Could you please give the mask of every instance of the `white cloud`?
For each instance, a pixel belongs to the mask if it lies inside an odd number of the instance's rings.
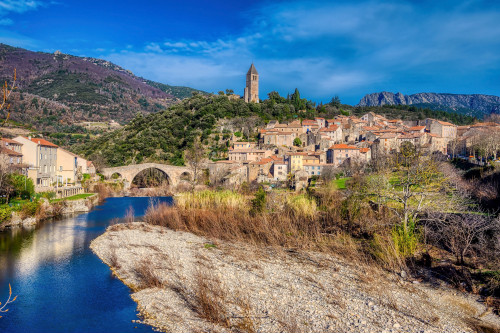
[[[35,10],[40,7],[44,5],[42,2],[33,0],[2,0],[0,3],[0,15],[5,15],[10,12],[19,13],[23,13],[30,10]]]

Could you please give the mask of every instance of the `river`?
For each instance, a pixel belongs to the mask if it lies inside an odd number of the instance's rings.
[[[143,216],[151,198],[143,197],[106,198],[105,203],[84,214],[41,224],[35,228],[27,229],[20,228],[0,232],[0,299],[2,303],[8,298],[8,283],[12,285],[13,294],[18,296],[16,301],[9,305],[9,312],[0,314],[0,332],[153,332],[150,326],[132,323],[132,320],[138,320],[135,302],[130,297],[130,289],[112,275],[110,269],[89,248],[90,242],[105,231],[110,222],[116,218],[123,218],[130,207],[134,209],[136,217]],[[172,202],[172,197],[160,197],[159,201]]]

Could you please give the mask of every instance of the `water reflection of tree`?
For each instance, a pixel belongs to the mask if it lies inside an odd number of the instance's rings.
[[[148,188],[159,187],[165,184],[168,184],[168,178],[166,174],[162,171],[158,169],[154,168],[149,168],[142,171],[137,174],[132,183],[135,186],[141,188]]]

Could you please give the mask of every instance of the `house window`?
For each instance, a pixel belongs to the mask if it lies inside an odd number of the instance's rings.
[[[63,169],[62,165],[61,167],[60,165],[60,171],[64,170]]]

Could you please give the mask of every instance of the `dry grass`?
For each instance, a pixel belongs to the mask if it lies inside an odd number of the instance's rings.
[[[209,271],[205,269],[198,269],[195,276],[196,287],[195,290],[195,310],[201,318],[203,318],[215,324],[218,324],[228,328],[230,327],[229,312],[227,307],[228,297],[227,292],[222,285],[220,279],[219,279]]]
[[[255,245],[275,246],[302,249],[326,250],[333,247],[332,236],[322,233],[321,225],[314,219],[286,212],[275,212],[252,215],[245,209],[237,209],[227,210],[207,208],[176,206],[172,207],[166,204],[157,204],[146,211],[145,221],[151,224],[163,226],[175,230],[186,231],[213,239],[225,240],[249,243]]]
[[[126,212],[125,218],[125,222],[127,223],[131,223],[135,221],[134,210],[132,206],[129,206],[129,207]]]
[[[136,276],[140,282],[139,287],[140,289],[153,288],[163,288],[164,284],[163,282],[155,270],[152,260],[149,258],[143,258],[139,264],[134,267]]]

